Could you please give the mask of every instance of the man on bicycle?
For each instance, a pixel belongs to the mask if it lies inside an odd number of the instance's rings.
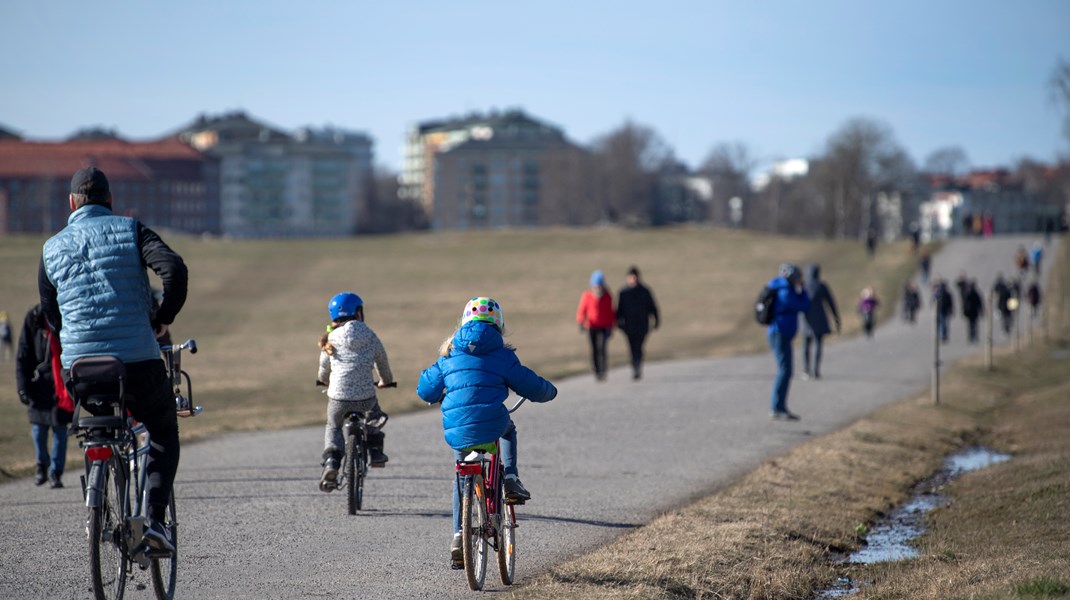
[[[79,170],[72,178],[69,205],[72,212],[64,229],[45,242],[39,269],[39,288],[42,307],[53,329],[59,333],[62,347],[61,359],[65,381],[76,358],[113,355],[124,363],[127,372],[126,391],[131,396],[126,405],[131,415],[144,424],[152,438],[147,467],[149,521],[144,542],[157,551],[174,552],[174,547],[163,523],[179,461],[179,440],[176,411],[157,339],[165,333],[185,302],[187,290],[187,269],[181,257],[165,244],[157,234],[133,218],[114,215],[109,184],[105,174],[94,166]],[[160,277],[164,290],[164,299],[153,317],[153,298],[146,269],[146,265]]]

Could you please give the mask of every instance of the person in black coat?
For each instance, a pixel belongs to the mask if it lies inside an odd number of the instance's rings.
[[[633,379],[638,380],[641,376],[643,353],[643,345],[650,328],[650,321],[653,317],[653,326],[655,330],[661,325],[657,306],[653,296],[649,289],[641,283],[638,268],[632,265],[627,274],[625,286],[620,290],[617,311],[617,325],[623,331],[628,339],[632,363]]]
[[[965,287],[962,297],[962,312],[968,323],[968,338],[970,343],[977,343],[979,339],[978,336],[978,322],[981,316],[984,314],[983,303],[981,296],[977,289],[977,285],[976,280],[969,280]]]
[[[50,348],[50,332],[40,305],[35,305],[26,315],[16,355],[16,378],[20,401],[28,407],[28,416],[35,447],[36,463],[36,485],[42,485],[47,479],[53,488],[63,488],[61,478],[65,465],[67,445],[67,430],[72,418],[72,412],[60,407],[53,378],[52,355]],[[49,451],[48,437],[50,429],[52,433],[51,455]]]
[[[841,323],[834,296],[828,286],[820,278],[820,265],[814,264],[809,267],[809,276],[807,282],[807,292],[810,298],[810,309],[804,313],[803,328],[803,336],[804,340],[803,349],[804,369],[803,378],[820,378],[820,371],[823,343],[823,337],[831,333],[828,317],[826,311],[826,306],[833,317],[837,334],[841,328]],[[811,364],[811,343],[814,347],[813,361]]]

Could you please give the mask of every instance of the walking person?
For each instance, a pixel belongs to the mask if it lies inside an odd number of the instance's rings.
[[[931,266],[931,257],[928,251],[923,249],[919,258],[919,264],[921,275],[921,281],[924,285],[929,282]]]
[[[993,287],[993,291],[996,297],[996,308],[1000,311],[1002,329],[1006,335],[1010,335],[1012,329],[1013,319],[1012,321],[1013,311],[1011,307],[1012,291],[1011,287],[1007,284],[1003,278],[1002,273],[997,273]]]
[[[1041,270],[1041,262],[1043,257],[1044,251],[1040,241],[1035,241],[1031,249],[1030,256],[1035,275],[1040,276]]]
[[[979,342],[978,329],[979,320],[984,314],[983,301],[977,287],[976,279],[971,279],[967,284],[962,299],[962,313],[968,324],[968,340],[971,344],[975,344]]]
[[[1034,279],[1027,289],[1026,296],[1027,301],[1030,306],[1030,314],[1031,320],[1035,320],[1039,316],[1040,306],[1042,300],[1042,296],[1039,281]]]
[[[916,323],[916,315],[921,305],[921,300],[917,284],[912,280],[905,283],[903,294],[903,309],[904,320],[912,324]]]
[[[0,361],[7,361],[14,355],[12,333],[7,311],[0,311]]]
[[[35,484],[39,486],[48,481],[51,488],[63,488],[61,476],[65,469],[67,447],[68,425],[72,422],[73,403],[65,387],[56,384],[53,356],[58,362],[59,342],[48,326],[42,310],[38,303],[26,313],[16,356],[16,378],[20,401],[26,406],[35,450],[36,466]],[[49,431],[52,435],[51,452],[49,442]]]
[[[157,339],[165,334],[186,300],[188,272],[183,260],[153,231],[134,219],[113,214],[112,196],[106,174],[94,167],[79,170],[72,178],[69,199],[70,216],[66,227],[44,243],[38,278],[42,309],[53,330],[60,336],[63,376],[65,380],[74,361],[84,357],[112,355],[124,364],[126,372],[127,409],[133,417],[144,424],[151,438],[146,471],[148,515],[143,542],[161,553],[174,553],[171,534],[164,522],[180,457],[180,447],[175,403]],[[153,299],[146,268],[151,268],[162,281],[164,298],[153,316]]]
[[[810,299],[810,307],[805,313],[805,317],[803,321],[803,348],[804,368],[803,379],[820,378],[821,364],[823,352],[823,338],[831,332],[826,307],[833,317],[837,335],[841,329],[841,322],[834,296],[831,290],[820,277],[820,265],[812,264],[809,268],[808,278],[806,284],[806,289]],[[811,363],[811,345],[814,349],[813,360]]]
[[[653,329],[658,329],[660,321],[657,305],[651,292],[641,281],[637,267],[633,266],[627,271],[626,284],[619,292],[616,317],[618,326],[625,334],[628,340],[632,364],[633,380],[640,380],[642,372],[643,345],[650,329],[650,322],[653,318]]]
[[[777,365],[777,373],[773,383],[771,395],[771,419],[797,421],[800,417],[787,409],[787,398],[793,371],[793,356],[792,341],[797,331],[799,318],[798,313],[807,311],[810,307],[810,299],[802,284],[802,274],[797,266],[789,263],[781,266],[778,276],[766,285],[776,293],[773,308],[773,320],[767,328],[767,338]]]
[[[590,277],[590,288],[581,295],[576,317],[581,331],[587,330],[591,347],[592,365],[597,381],[602,381],[606,379],[608,367],[607,343],[616,322],[616,316],[614,311],[612,295],[606,285],[602,270],[595,270]]]
[[[874,290],[870,287],[866,287],[861,291],[858,307],[858,311],[862,319],[863,332],[867,338],[872,338],[877,309],[880,305],[880,301],[876,296]]]
[[[951,292],[946,284],[940,276],[934,278],[933,288],[932,305],[937,312],[937,327],[940,340],[944,343],[949,342],[949,322],[953,315],[953,298]]]

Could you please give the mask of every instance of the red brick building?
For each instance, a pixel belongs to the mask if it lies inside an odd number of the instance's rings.
[[[73,140],[62,142],[34,142],[8,138],[0,140],[0,233],[54,233],[66,225],[69,212],[68,200],[70,180],[74,172],[86,166],[96,166],[105,172],[109,179],[115,213],[136,217],[151,228],[177,230],[195,234],[220,232],[219,177],[217,161],[173,137],[149,142],[131,142],[115,138]]]

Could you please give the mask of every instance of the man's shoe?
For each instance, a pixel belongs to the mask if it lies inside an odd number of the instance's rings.
[[[324,470],[319,485],[319,489],[324,492],[330,492],[337,488],[338,466],[338,461],[332,458],[327,460],[324,465]]]
[[[523,504],[531,498],[530,494],[524,487],[520,481],[516,476],[506,476],[504,483],[506,504]]]
[[[451,541],[450,552],[451,568],[455,570],[463,569],[463,555],[462,534],[459,532],[454,533]]]
[[[371,467],[376,468],[383,468],[390,458],[378,448],[371,448],[369,451],[369,455]]]
[[[52,472],[49,477],[50,484],[50,488],[54,489],[63,488],[63,484],[61,480],[61,474],[56,472]]]
[[[799,416],[789,411],[785,411],[783,414],[784,418],[785,419],[789,421],[796,421],[801,420]]]
[[[175,548],[171,540],[171,533],[161,522],[154,521],[146,529],[144,535],[143,543],[149,547],[153,554],[160,553],[170,554],[175,552]]]
[[[39,486],[44,484],[48,478],[48,471],[47,466],[37,465],[36,470],[35,485]]]
[[[801,379],[805,381],[809,380],[811,377],[809,372],[808,371],[804,371],[801,375]]]

